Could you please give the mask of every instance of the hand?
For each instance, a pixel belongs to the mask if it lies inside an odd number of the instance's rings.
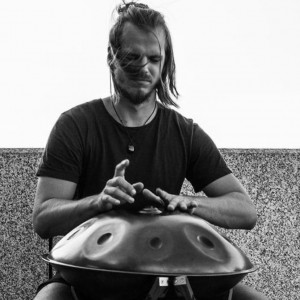
[[[142,191],[144,186],[141,182],[137,183],[131,184],[125,180],[125,171],[129,164],[129,160],[127,159],[119,163],[115,168],[114,177],[107,181],[106,185],[103,190],[100,194],[98,198],[98,203],[99,211],[105,211],[109,210],[113,208],[113,206],[123,204],[127,202],[132,204],[134,201],[134,196],[138,193]]]
[[[196,207],[198,206],[197,202],[195,198],[191,196],[187,196],[175,195],[170,194],[163,190],[158,188],[156,191],[157,196],[164,201],[166,206],[167,206],[167,210],[172,211],[173,211],[178,208],[183,211],[191,210]]]
[[[144,189],[142,192],[145,199],[147,199],[148,203],[148,205],[154,206],[158,208],[164,208],[165,206],[165,202],[158,196],[153,193],[149,190],[148,189]]]

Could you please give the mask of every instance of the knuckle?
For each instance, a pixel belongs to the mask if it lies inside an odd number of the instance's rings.
[[[120,185],[122,184],[123,180],[124,179],[120,176],[115,176],[117,177],[114,177],[115,184]]]
[[[111,188],[110,188],[107,186],[106,186],[103,191],[104,196],[105,196],[110,192]]]
[[[101,198],[100,199],[100,203],[103,202],[101,203],[106,203],[108,201],[109,197],[107,194],[103,194]]]
[[[122,179],[120,176],[116,176],[115,179],[116,183],[119,184],[121,183]]]
[[[109,179],[106,184],[110,186],[113,184],[113,179]]]

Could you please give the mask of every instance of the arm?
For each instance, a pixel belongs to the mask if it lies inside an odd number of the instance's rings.
[[[201,197],[198,201],[198,205],[193,213],[205,219],[213,224],[226,228],[235,229],[251,229],[255,226],[257,219],[256,210],[248,194],[242,185],[233,174],[229,174],[213,182],[207,186],[203,190],[208,197]]]
[[[76,184],[72,182],[48,177],[40,177],[38,181],[37,189],[34,203],[33,214],[33,222],[34,230],[43,238],[47,238],[58,235],[63,235],[65,234],[77,225],[86,220],[90,217],[95,216],[97,212],[97,208],[95,204],[94,197],[89,197],[89,199],[84,199],[77,201],[72,200],[76,189]]]
[[[47,238],[58,235],[63,235],[67,233],[76,226],[100,213],[103,213],[112,209],[115,205],[119,205],[127,202],[131,203],[134,202],[133,196],[142,190],[143,186],[140,182],[132,185],[125,180],[125,170],[129,164],[129,160],[125,160],[116,166],[114,177],[108,181],[104,189],[99,195],[95,195],[78,200],[72,200],[77,186],[76,183],[58,179],[46,177],[39,177],[33,211],[33,222],[34,230],[43,238]]]
[[[255,225],[257,217],[255,208],[249,196],[241,184],[234,175],[229,174],[218,179],[206,186],[203,190],[208,197],[200,196],[192,196],[172,195],[160,189],[157,189],[157,195],[167,203],[167,209],[171,211],[178,208],[184,211],[192,208],[192,213],[213,224],[221,227],[233,229],[252,229]]]

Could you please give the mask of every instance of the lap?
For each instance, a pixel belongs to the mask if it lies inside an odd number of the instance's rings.
[[[52,282],[41,289],[33,300],[77,300],[77,299],[72,290],[70,286],[63,283],[57,282]],[[261,293],[250,287],[240,283],[234,287],[233,291],[232,300],[268,300],[268,298]]]
[[[233,293],[232,300],[268,300],[268,298],[263,294],[257,291],[253,288],[245,285],[241,283],[238,283],[233,289]]]
[[[73,294],[72,290],[70,286],[63,283],[57,282],[53,282],[45,286],[39,291],[34,299],[35,300],[76,300],[76,299],[73,295]]]

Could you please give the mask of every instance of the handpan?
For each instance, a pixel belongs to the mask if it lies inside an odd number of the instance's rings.
[[[131,300],[144,298],[157,277],[187,276],[196,297],[202,295],[211,295],[221,293],[233,287],[248,273],[254,271],[253,265],[243,252],[227,238],[204,220],[186,213],[158,213],[157,208],[134,213],[120,210],[102,214],[87,221],[77,227],[61,239],[44,259],[53,265],[61,274],[64,279],[75,287],[76,291],[87,299]]]

